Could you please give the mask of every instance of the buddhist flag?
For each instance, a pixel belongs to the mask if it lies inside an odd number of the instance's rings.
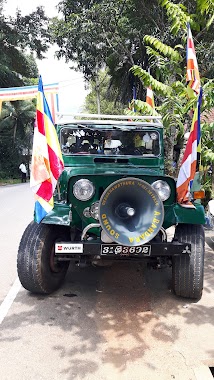
[[[147,89],[146,98],[146,103],[150,105],[153,109],[155,108],[154,99],[154,97],[153,92],[151,87],[150,85]]]
[[[33,149],[32,156],[30,186],[35,194],[35,220],[39,223],[44,218],[47,213],[51,211],[54,205],[53,194],[59,177],[64,169],[64,165],[58,139],[46,98],[44,93],[42,79],[40,76],[38,85],[37,104],[36,121],[34,129]]]
[[[186,147],[184,155],[178,176],[177,183],[177,198],[178,202],[181,206],[191,208],[195,208],[193,204],[190,201],[190,192],[194,177],[196,172],[198,160],[198,152],[200,152],[201,141],[200,120],[200,108],[202,97],[202,89],[201,89],[198,97],[197,106],[194,112],[190,134]]]
[[[186,56],[187,62],[186,81],[188,85],[188,93],[189,97],[193,97],[195,94],[198,95],[200,91],[200,79],[198,67],[195,50],[190,26],[189,24],[187,25],[188,29],[187,44],[187,49]]]

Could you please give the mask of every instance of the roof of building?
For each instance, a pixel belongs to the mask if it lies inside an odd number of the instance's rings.
[[[204,122],[205,122],[209,123],[214,122],[214,108],[213,108],[209,111],[204,111],[201,116],[201,121]]]

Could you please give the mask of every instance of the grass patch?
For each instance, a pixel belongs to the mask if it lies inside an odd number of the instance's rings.
[[[21,180],[19,179],[0,179],[0,186],[7,185],[11,185],[21,183]]]

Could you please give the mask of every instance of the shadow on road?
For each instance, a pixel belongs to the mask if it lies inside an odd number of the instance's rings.
[[[120,372],[124,371],[129,363],[133,363],[144,357],[148,350],[163,343],[169,346],[180,338],[180,322],[184,322],[192,326],[196,329],[206,323],[212,325],[214,321],[214,308],[204,305],[203,298],[198,303],[175,297],[171,290],[171,269],[156,271],[148,269],[145,264],[129,263],[116,263],[110,268],[97,268],[91,267],[80,269],[71,266],[64,285],[59,291],[47,297],[36,296],[30,294],[24,290],[18,294],[16,301],[22,311],[14,313],[8,316],[2,325],[0,340],[5,341],[12,338],[7,336],[7,332],[13,331],[13,340],[20,340],[22,328],[31,330],[36,324],[40,328],[44,327],[45,339],[50,339],[53,349],[57,354],[59,360],[66,360],[66,366],[59,370],[59,376],[68,379],[77,378],[86,379],[104,364],[117,369]],[[204,291],[205,296],[212,292],[214,287],[213,254],[212,250],[208,250],[205,261],[205,276],[206,280]]]
[[[206,242],[213,251],[214,251],[214,230],[205,230]]]

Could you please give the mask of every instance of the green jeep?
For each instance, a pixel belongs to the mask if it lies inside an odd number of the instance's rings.
[[[195,299],[201,298],[203,285],[204,251],[204,233],[205,215],[203,206],[191,196],[196,209],[188,209],[180,206],[176,201],[176,182],[173,178],[164,174],[163,126],[159,117],[135,116],[128,120],[127,116],[93,115],[82,115],[79,120],[74,119],[68,122],[62,117],[57,129],[65,166],[54,195],[54,209],[38,224],[33,221],[28,225],[21,239],[18,254],[18,274],[23,287],[34,293],[48,294],[58,289],[65,277],[70,261],[74,261],[77,265],[82,266],[91,263],[98,266],[107,265],[115,261],[139,261],[146,260],[154,267],[161,267],[165,265],[172,267],[172,286],[176,295]],[[166,230],[172,226],[176,226],[173,240],[168,242]]]

